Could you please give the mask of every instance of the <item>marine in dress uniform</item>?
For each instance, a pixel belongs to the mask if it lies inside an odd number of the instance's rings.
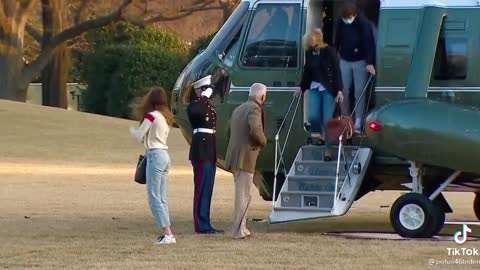
[[[194,173],[194,227],[196,233],[219,233],[224,231],[215,229],[210,222],[210,208],[213,189],[216,170],[216,139],[215,135],[216,121],[216,113],[214,108],[209,101],[213,91],[211,84],[211,74],[193,83],[193,87],[198,97],[188,106],[187,111],[193,133],[189,156],[189,158],[192,164]]]

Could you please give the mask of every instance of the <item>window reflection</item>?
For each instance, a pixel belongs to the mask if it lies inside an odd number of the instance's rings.
[[[435,57],[434,68],[434,80],[462,80],[466,79],[467,71],[467,38],[459,38],[441,37],[438,43]]]
[[[298,49],[300,25],[300,6],[297,4],[259,4],[256,9],[254,17],[252,21],[245,47],[242,56],[241,61],[244,66],[251,67],[297,67],[298,63]]]

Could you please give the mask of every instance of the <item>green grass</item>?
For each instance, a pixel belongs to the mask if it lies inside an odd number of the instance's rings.
[[[446,248],[456,246],[455,242],[354,240],[325,236],[326,231],[391,231],[389,220],[389,208],[380,205],[391,205],[398,196],[399,192],[375,192],[363,198],[343,217],[286,224],[270,225],[265,222],[252,222],[251,219],[267,219],[270,209],[270,202],[264,202],[253,190],[254,198],[248,216],[248,225],[256,237],[251,241],[237,241],[230,239],[228,234],[216,236],[201,236],[193,234],[192,209],[193,182],[188,161],[188,146],[178,130],[172,130],[169,143],[173,166],[168,189],[171,218],[178,241],[176,245],[157,247],[153,245],[156,229],[146,201],[145,187],[134,183],[132,177],[137,155],[143,151],[138,143],[129,138],[128,129],[134,122],[75,112],[9,102],[0,101],[0,122],[2,126],[0,141],[0,269],[22,269],[26,268],[55,269],[63,268],[74,269],[378,269],[432,269],[427,263],[428,258],[449,259]],[[234,192],[232,176],[222,172],[216,180],[212,205],[213,224],[230,232]],[[473,219],[471,194],[448,194],[448,198],[455,210],[453,217]],[[472,269],[476,266],[452,265],[434,267],[442,269]],[[460,226],[447,226],[443,233],[449,233],[458,230]],[[470,242],[466,247],[478,247],[478,242]],[[479,227],[472,227],[477,236]]]

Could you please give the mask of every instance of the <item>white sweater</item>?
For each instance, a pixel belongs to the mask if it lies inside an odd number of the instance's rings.
[[[168,149],[167,143],[167,139],[169,134],[170,128],[165,118],[161,112],[157,111],[153,111],[146,114],[139,128],[135,128],[131,127],[130,132],[133,137],[139,141],[143,141],[143,143],[146,149]]]

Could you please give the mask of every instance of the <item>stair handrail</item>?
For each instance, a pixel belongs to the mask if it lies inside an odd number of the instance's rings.
[[[346,132],[347,126],[345,126],[339,137],[338,149],[337,158],[337,164],[335,180],[334,200],[333,205],[333,209],[335,209],[336,201],[338,193],[338,185],[339,181],[340,165],[342,155],[345,163],[345,169],[347,173],[346,177],[350,179],[350,176],[349,176],[351,168],[349,168],[344,149],[343,138],[343,134]],[[370,75],[361,93],[360,97],[356,100],[355,105],[349,117],[350,117],[351,120],[356,111],[360,102],[365,94],[371,83],[374,76],[375,75],[371,74]],[[368,110],[368,104],[366,104],[366,108],[364,109]],[[370,102],[371,92],[370,94],[369,100]]]
[[[354,166],[353,161],[348,168],[347,173],[347,177],[348,179],[350,178],[349,175],[350,172],[353,168],[353,164]],[[339,189],[338,195],[337,196],[341,194],[341,190],[342,191],[344,187],[347,182],[347,181],[344,181],[342,184],[342,185]],[[354,161],[358,155],[358,151],[357,151],[353,159]],[[350,180],[348,181],[349,183],[351,187],[351,183]]]
[[[275,159],[274,178],[274,182],[272,194],[272,210],[273,212],[276,200],[277,176],[281,165],[283,165],[284,172],[285,176],[287,175],[285,163],[283,157],[284,151],[288,141],[291,131],[301,99],[301,95],[294,95],[294,96],[290,103],[287,111],[284,116],[281,124],[275,136]],[[297,99],[295,108],[292,118],[290,122],[285,140],[283,147],[281,146],[280,141],[280,134],[292,109],[293,105]]]

